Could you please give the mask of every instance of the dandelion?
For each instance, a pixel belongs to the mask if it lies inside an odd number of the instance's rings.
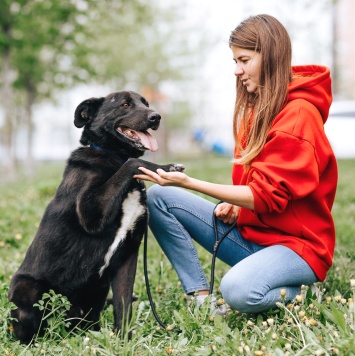
[[[309,308],[312,309],[314,308],[314,304],[310,303],[312,304],[309,304]]]
[[[285,349],[287,350],[291,350],[291,344],[290,343],[286,343],[285,345]]]
[[[244,349],[246,352],[250,352],[250,348],[247,344],[246,346],[245,344]]]
[[[337,303],[338,302],[341,300],[341,295],[338,295],[334,297],[334,299]]]
[[[340,301],[341,304],[345,305],[347,302],[348,301],[344,298],[341,298]]]
[[[253,353],[258,356],[263,356],[264,354],[264,352],[260,350],[258,350]]]
[[[209,346],[211,347],[212,352],[213,352],[217,351],[217,347],[214,345]]]
[[[286,295],[286,289],[281,289],[280,292],[281,297],[284,298]]]
[[[170,331],[173,330],[173,326],[169,325],[166,327],[166,331]]]
[[[90,338],[89,337],[85,337],[83,341],[83,345],[85,346],[89,344]]]
[[[324,353],[323,350],[319,349],[318,349],[315,354],[316,356],[320,356],[325,354]]]
[[[351,279],[350,282],[351,288],[355,288],[355,279]]]
[[[242,346],[239,346],[237,349],[239,353],[243,353],[244,350]]]
[[[272,339],[275,340],[277,339],[277,334],[275,333],[272,334]]]

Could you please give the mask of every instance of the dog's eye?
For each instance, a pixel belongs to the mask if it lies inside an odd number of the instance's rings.
[[[128,108],[130,105],[128,103],[124,103],[122,106],[125,108]]]

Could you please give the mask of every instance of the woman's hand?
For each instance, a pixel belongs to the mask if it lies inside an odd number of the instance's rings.
[[[218,219],[228,224],[233,224],[237,219],[239,214],[240,208],[239,206],[234,205],[227,203],[221,203],[216,206],[214,213]]]
[[[189,178],[185,173],[177,172],[166,172],[160,168],[155,172],[142,167],[137,168],[145,174],[134,175],[133,178],[143,180],[150,181],[154,183],[158,184],[162,186],[172,186],[185,187],[186,184]]]

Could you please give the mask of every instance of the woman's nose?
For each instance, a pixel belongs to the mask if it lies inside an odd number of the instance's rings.
[[[234,73],[235,76],[239,76],[239,75],[243,74],[243,70],[241,66],[237,64],[236,64],[235,68]]]

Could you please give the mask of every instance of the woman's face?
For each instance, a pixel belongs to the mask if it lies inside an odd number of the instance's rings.
[[[236,46],[230,46],[233,54],[233,59],[236,63],[236,67],[234,73],[241,81],[243,85],[250,94],[256,92],[259,87],[260,83],[261,61],[261,53],[251,50],[244,49]]]

